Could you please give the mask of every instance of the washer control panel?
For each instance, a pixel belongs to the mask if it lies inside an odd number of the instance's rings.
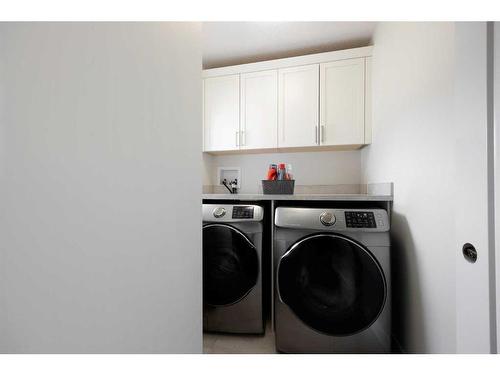
[[[222,203],[220,204],[203,204],[202,209],[202,216],[203,222],[221,222],[225,223],[238,222],[246,222],[250,221],[257,222],[263,220],[264,207],[258,205],[244,204],[226,204]]]
[[[347,228],[376,228],[375,216],[374,212],[370,211],[345,211],[345,220]]]
[[[233,206],[232,217],[234,219],[253,219],[254,215],[254,206]]]

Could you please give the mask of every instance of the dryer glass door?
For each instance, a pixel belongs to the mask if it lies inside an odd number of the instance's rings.
[[[358,243],[346,237],[335,234],[314,234],[295,243],[281,259],[278,265],[277,280],[279,297],[294,312],[296,316],[312,329],[326,334],[344,336],[359,332],[369,327],[381,313],[386,297],[386,281],[381,267],[370,251]]]
[[[259,271],[259,258],[255,247],[247,237],[239,230],[229,225],[223,224],[208,224],[203,227],[203,298],[205,304],[215,306],[231,305],[239,301],[247,295],[256,284]]]

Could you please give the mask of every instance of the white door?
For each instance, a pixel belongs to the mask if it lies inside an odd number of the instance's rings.
[[[454,125],[456,173],[456,206],[454,215],[456,230],[455,236],[456,272],[456,301],[457,353],[486,353],[495,352],[495,320],[494,311],[495,299],[493,294],[495,278],[492,253],[494,253],[493,229],[492,178],[493,145],[491,107],[491,94],[488,80],[492,80],[488,68],[488,49],[487,26],[485,22],[455,23],[455,108]],[[477,259],[473,262],[474,250],[477,254]],[[443,219],[450,217],[443,213]],[[463,249],[467,253],[469,257],[464,256]]]
[[[349,59],[320,64],[320,145],[355,145],[364,143],[365,113],[365,58],[358,58],[356,59]]]
[[[278,85],[277,70],[261,71],[261,72],[241,74],[240,115],[240,129],[241,133],[240,149],[258,149],[277,148]]]
[[[278,147],[295,147],[314,146],[318,144],[319,96],[319,64],[288,68],[279,70],[278,74],[279,78],[278,133]]]
[[[204,151],[218,151],[235,150],[239,149],[239,118],[240,92],[239,87],[241,78],[237,75],[231,75],[204,79],[204,83],[203,94],[204,92],[203,105]]]

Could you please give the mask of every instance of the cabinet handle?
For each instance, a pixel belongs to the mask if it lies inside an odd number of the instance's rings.
[[[245,131],[241,131],[241,138],[240,142],[241,140],[240,144],[241,142],[240,146],[245,146],[246,144],[246,133]]]
[[[239,131],[237,131],[235,132],[236,140],[236,147],[239,147]]]
[[[324,141],[324,134],[325,126],[321,125],[323,126],[320,126],[320,142],[323,143]]]
[[[318,144],[319,144],[318,141],[318,126],[315,126],[315,143]]]

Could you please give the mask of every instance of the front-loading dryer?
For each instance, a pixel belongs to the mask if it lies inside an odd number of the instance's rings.
[[[386,211],[381,209],[330,209],[278,207],[275,212],[274,262],[275,266],[275,309],[276,349],[281,352],[298,353],[389,353],[391,349],[391,289],[389,219]]]
[[[264,333],[264,324],[262,302],[262,248],[263,220],[264,208],[258,205],[226,204],[203,204],[203,327],[206,332],[237,333],[260,334]]]

